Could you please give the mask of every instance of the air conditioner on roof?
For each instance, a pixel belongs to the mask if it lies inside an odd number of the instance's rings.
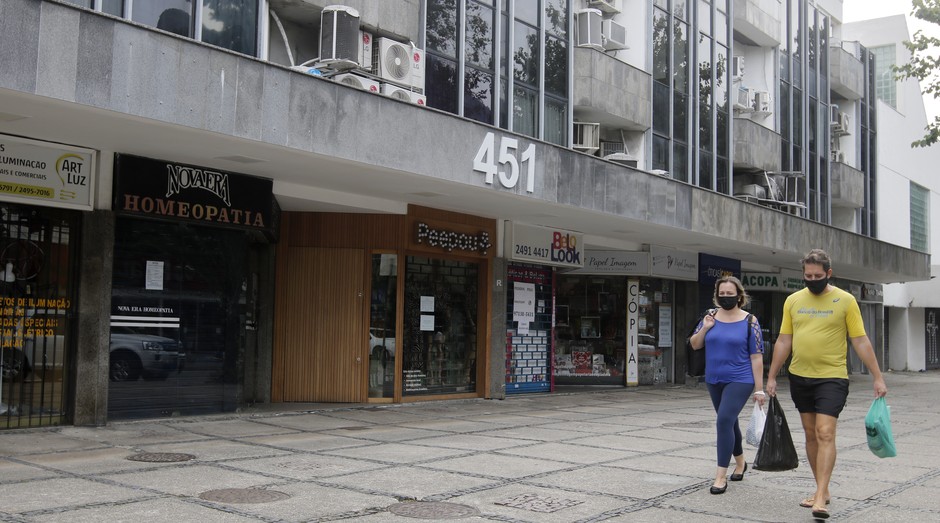
[[[600,51],[604,50],[602,38],[602,15],[600,10],[596,9],[583,9],[576,12],[577,20],[577,36],[576,45],[580,47],[589,47]]]
[[[425,87],[425,55],[424,50],[412,46],[411,50],[412,56],[412,67],[411,84],[412,88],[416,89],[423,94]]]
[[[387,83],[383,83],[381,86],[381,94],[398,100],[423,106],[426,106],[426,99],[425,95],[418,93]]]
[[[844,133],[848,133],[851,131],[849,115],[845,112],[839,112],[839,120],[841,128]]]
[[[374,45],[373,64],[373,73],[385,80],[407,86],[411,86],[412,76],[412,50],[410,45],[399,42],[386,38],[378,38]]]
[[[625,49],[628,47],[626,44],[627,31],[625,26],[615,22],[612,19],[602,20],[602,27],[601,32],[604,50],[614,50]]]
[[[770,95],[768,91],[757,91],[754,98],[754,110],[757,112],[767,113],[771,112],[771,104]]]
[[[602,158],[613,154],[622,153],[627,153],[627,150],[623,142],[617,141],[600,141],[599,143],[600,149],[599,154]]]
[[[830,126],[839,125],[839,106],[835,104],[831,104],[829,113],[830,115],[829,120]]]
[[[744,56],[732,56],[732,69],[731,74],[733,79],[741,79],[744,74]]]
[[[332,5],[324,8],[321,14],[320,39],[320,59],[318,63],[333,69],[349,69],[359,66],[361,40],[359,36],[359,14],[357,10],[349,7],[338,5]]]
[[[360,46],[359,61],[359,66],[360,68],[371,72],[372,68],[373,50],[373,37],[371,33],[360,31],[359,35],[361,44]]]
[[[380,86],[379,82],[351,73],[346,73],[342,74],[336,75],[331,78],[336,82],[370,92],[377,93],[380,91]]]
[[[592,154],[599,149],[599,123],[574,122],[573,143],[572,147],[577,150]]]
[[[745,112],[753,109],[753,96],[750,89],[743,86],[739,86],[734,101],[734,109],[740,112]]]
[[[622,12],[622,0],[588,0],[588,5],[589,7],[598,9],[608,14],[616,14]]]

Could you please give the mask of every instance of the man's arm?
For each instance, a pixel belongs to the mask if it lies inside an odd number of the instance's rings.
[[[776,396],[776,377],[790,353],[792,349],[792,334],[779,334],[774,345],[772,359],[768,374],[767,385],[767,393],[772,396]]]
[[[884,397],[887,393],[887,388],[875,355],[873,347],[867,335],[850,338],[853,348],[860,359],[865,365],[874,378],[873,386],[876,397]]]

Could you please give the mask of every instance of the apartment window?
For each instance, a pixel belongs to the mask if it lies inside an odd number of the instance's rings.
[[[927,189],[914,183],[910,183],[910,226],[911,234],[910,241],[912,249],[922,252],[929,252],[929,247],[928,237],[929,233],[929,198],[930,194]]]
[[[896,64],[896,46],[893,44],[885,46],[870,48],[870,52],[875,56],[875,91],[877,98],[894,108],[897,108],[897,91],[893,68]]]

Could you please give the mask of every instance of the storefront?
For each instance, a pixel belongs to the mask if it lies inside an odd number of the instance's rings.
[[[285,213],[278,253],[272,392],[272,401],[391,402],[482,396],[486,392],[488,346],[491,260],[494,254],[495,222],[489,219],[409,205],[408,216],[328,213]]]
[[[751,302],[747,309],[750,313],[754,315],[761,326],[764,343],[764,356],[765,372],[769,367],[773,353],[773,347],[779,332],[785,300],[792,293],[804,287],[802,275],[799,271],[791,270],[782,270],[778,272],[742,272],[741,281],[751,298]],[[785,374],[785,367],[780,373]]]
[[[266,283],[263,267],[270,265],[273,252],[269,245],[276,237],[279,211],[272,195],[271,179],[121,154],[115,156],[113,205],[116,215],[111,307],[108,406],[108,419],[138,418],[234,411],[245,398],[246,369],[264,358],[258,338],[259,290]]]
[[[92,210],[97,154],[92,150],[9,136],[0,135],[0,323],[0,355],[2,366],[0,377],[0,429],[63,424],[69,420],[71,391],[74,387],[74,366],[77,295],[79,279],[77,250],[81,242],[81,211]]]

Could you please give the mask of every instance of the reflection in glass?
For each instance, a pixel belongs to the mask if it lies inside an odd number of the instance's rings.
[[[464,115],[468,118],[485,123],[493,124],[493,83],[494,79],[492,74],[468,67],[465,74]]]
[[[548,33],[561,38],[565,40],[567,33],[567,6],[568,0],[545,0],[545,28]]]
[[[471,1],[467,3],[466,51],[466,57],[467,63],[489,70],[493,70],[493,24],[494,10]]]
[[[188,0],[166,0],[159,2],[134,2],[131,19],[134,21],[183,36],[188,37],[193,37],[191,16],[192,12],[192,2]]]
[[[515,26],[513,59],[514,77],[516,81],[526,83],[533,86],[538,85],[539,58],[539,47],[538,32],[535,28],[518,23]]]
[[[537,136],[538,108],[538,98],[537,91],[518,86],[514,90],[513,131],[530,136]]]
[[[546,38],[545,51],[546,58],[545,63],[545,92],[562,97],[566,97],[568,90],[568,69],[567,65],[568,59],[568,47],[566,41],[553,37]]]
[[[566,102],[547,99],[546,102],[545,113],[544,140],[551,143],[564,146],[567,144],[567,113],[568,107]]]
[[[427,5],[426,50],[435,52],[456,59],[457,29],[457,0],[428,0]]]
[[[426,85],[428,106],[448,112],[458,114],[457,86],[458,82],[457,65],[455,61],[429,53],[426,57],[426,74],[427,78]]]
[[[254,0],[203,0],[202,11],[202,41],[209,44],[218,46],[236,52],[248,55],[256,55],[257,19],[257,10],[258,2]]]
[[[397,256],[393,254],[372,254],[371,295],[369,333],[369,398],[394,398],[394,392],[396,345],[396,333],[395,328],[397,312]]]

